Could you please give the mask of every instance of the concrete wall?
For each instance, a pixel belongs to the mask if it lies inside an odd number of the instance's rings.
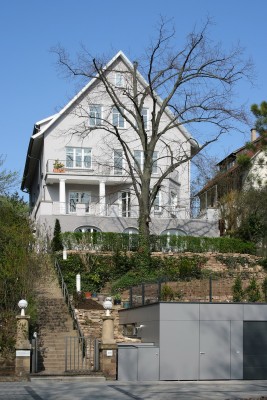
[[[68,215],[42,215],[41,212],[36,222],[40,226],[44,226],[53,231],[56,218],[58,218],[60,222],[62,232],[73,231],[77,228],[83,226],[92,226],[98,228],[103,232],[116,232],[121,233],[127,228],[138,228],[138,222],[137,218],[107,217],[88,215],[79,216],[70,214]],[[160,234],[167,229],[177,228],[185,231],[187,235],[194,236],[198,236],[217,237],[219,233],[217,227],[217,223],[211,223],[207,221],[198,220],[160,219],[152,218],[151,227],[151,234]],[[46,203],[51,210],[51,204],[50,202]]]

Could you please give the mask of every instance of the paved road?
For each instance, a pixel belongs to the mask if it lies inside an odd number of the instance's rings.
[[[147,383],[139,382],[133,382],[119,383],[115,381],[103,382],[97,383],[93,382],[75,381],[40,381],[36,382],[0,382],[0,400],[133,400],[131,399],[140,400],[198,400],[259,399],[260,397],[267,396],[267,381],[237,381],[215,382],[151,382]]]

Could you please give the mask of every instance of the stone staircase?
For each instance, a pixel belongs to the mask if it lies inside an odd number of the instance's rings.
[[[45,374],[63,374],[65,371],[65,345],[66,337],[77,337],[77,331],[73,329],[73,322],[70,316],[58,283],[55,271],[51,268],[48,274],[38,286],[37,290],[38,302],[38,345],[39,349],[38,358],[38,372]],[[81,356],[80,354],[76,354],[76,357]]]

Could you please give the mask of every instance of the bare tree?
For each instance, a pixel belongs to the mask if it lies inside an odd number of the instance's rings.
[[[164,179],[184,163],[188,162],[198,153],[220,137],[224,133],[234,128],[236,122],[246,122],[246,114],[243,107],[233,105],[234,88],[239,80],[250,77],[252,63],[243,60],[242,48],[236,47],[229,51],[224,51],[219,44],[214,44],[208,34],[209,22],[199,31],[190,33],[183,44],[175,38],[175,33],[165,21],[161,21],[156,38],[145,51],[146,54],[123,70],[113,65],[106,64],[106,60],[93,57],[83,48],[76,61],[72,61],[64,49],[59,46],[52,50],[57,54],[59,65],[70,75],[87,79],[94,78],[98,88],[98,95],[106,98],[119,111],[119,115],[126,121],[129,128],[126,132],[120,130],[117,123],[111,122],[110,115],[101,116],[101,122],[92,128],[85,121],[85,117],[90,118],[89,107],[77,106],[75,112],[80,122],[71,130],[71,134],[78,134],[84,137],[94,134],[95,130],[104,130],[109,138],[113,136],[113,141],[120,145],[126,162],[127,168],[139,206],[139,232],[148,240],[151,209]],[[157,153],[157,160],[164,164],[157,179],[152,179],[153,165],[156,161],[153,156],[157,148],[165,149]],[[121,73],[124,83],[121,87],[116,86],[111,78],[111,71]],[[142,166],[132,150],[138,146],[142,149],[144,156]],[[143,110],[145,102],[150,101],[151,107],[148,117],[144,115]],[[191,131],[195,127],[198,142],[191,137],[186,130],[187,125]],[[198,129],[200,123],[205,125],[205,137],[200,135]],[[150,123],[147,131],[146,117]],[[95,98],[91,102],[97,104]],[[181,141],[181,131],[184,135]],[[179,138],[177,134],[180,130]]]

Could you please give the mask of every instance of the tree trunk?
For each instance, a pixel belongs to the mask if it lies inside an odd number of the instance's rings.
[[[141,237],[141,241],[140,245],[143,251],[148,254],[150,253],[150,226],[149,226],[151,221],[150,218],[150,199],[149,186],[149,182],[145,182],[144,184],[143,182],[141,194],[139,202],[139,217],[138,221],[139,227],[139,232]]]

